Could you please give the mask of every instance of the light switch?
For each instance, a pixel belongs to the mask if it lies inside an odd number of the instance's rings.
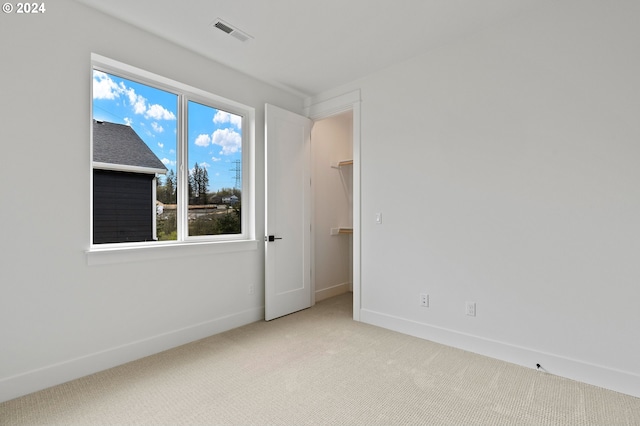
[[[376,213],[375,218],[377,224],[382,224],[382,213]]]

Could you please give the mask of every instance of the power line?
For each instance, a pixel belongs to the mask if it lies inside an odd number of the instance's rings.
[[[235,165],[234,169],[230,169],[230,171],[235,172],[235,183],[234,188],[237,189],[239,188],[241,180],[241,160],[236,160],[233,162]]]

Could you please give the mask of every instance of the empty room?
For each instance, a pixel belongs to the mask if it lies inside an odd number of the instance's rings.
[[[0,261],[0,424],[640,424],[640,166],[640,2],[629,0],[418,0],[394,1],[58,0],[31,3],[5,2],[0,17],[0,137],[5,153],[1,217],[5,224]]]

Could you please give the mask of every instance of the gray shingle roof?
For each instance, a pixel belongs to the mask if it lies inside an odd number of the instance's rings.
[[[129,166],[167,170],[165,166],[138,135],[130,126],[103,121],[93,120],[93,161],[96,162]]]

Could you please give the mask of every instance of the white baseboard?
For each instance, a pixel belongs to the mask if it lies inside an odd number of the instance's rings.
[[[543,369],[541,373],[548,373],[578,381],[636,397],[640,397],[640,376],[633,373],[618,370],[582,361],[501,342],[409,320],[369,310],[364,309],[360,310],[360,320],[366,323],[464,350],[497,359],[514,364],[536,369],[536,364],[540,364]]]
[[[331,297],[337,296],[341,294],[349,292],[351,283],[347,282],[340,284],[324,289],[318,290],[315,293],[315,301],[318,302]]]
[[[264,307],[252,309],[228,316],[215,319],[191,326],[102,351],[40,368],[16,375],[0,379],[0,403],[40,390],[126,363],[235,328],[264,319]]]

